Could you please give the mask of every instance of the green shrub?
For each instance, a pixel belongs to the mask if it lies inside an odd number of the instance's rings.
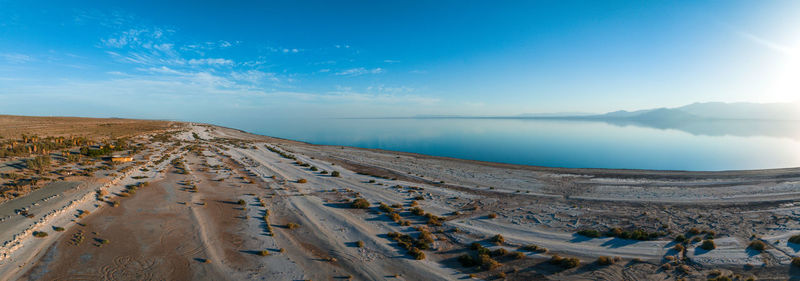
[[[363,209],[369,208],[370,204],[366,199],[362,198],[357,198],[359,199],[355,199],[351,204],[351,206],[352,208]]]
[[[471,255],[467,254],[464,254],[460,256],[459,255],[458,260],[459,262],[462,266],[467,267],[472,267],[478,265],[477,261]]]
[[[421,260],[425,259],[425,255],[423,251],[415,247],[413,247],[409,250],[409,254],[413,256],[416,260]]]
[[[331,171],[331,176],[334,177],[340,177],[340,173],[337,171],[333,171],[332,173]]]
[[[54,230],[60,232],[64,231],[65,229],[62,227],[53,227]]]
[[[490,257],[489,255],[485,254],[479,254],[477,260],[478,263],[481,269],[486,270],[491,270],[496,268],[500,266],[500,263]]]
[[[580,260],[576,258],[565,258],[561,257],[558,255],[553,255],[550,260],[549,262],[552,264],[558,265],[562,267],[567,269],[569,268],[573,268],[579,266],[580,262]]]
[[[501,244],[505,242],[504,237],[500,234],[498,234],[494,236],[489,240],[497,244]]]
[[[601,256],[596,260],[597,264],[602,265],[610,265],[615,263],[613,262],[615,262],[613,258],[606,256]]]
[[[504,248],[499,248],[490,252],[490,256],[495,257],[504,256],[509,252]]]
[[[238,205],[244,205],[246,204],[245,200],[239,199],[237,202]]]
[[[34,237],[43,238],[43,237],[47,237],[48,235],[48,233],[41,231],[34,231],[33,234]]]
[[[600,237],[600,232],[596,230],[590,229],[586,229],[582,230],[579,230],[577,233],[580,235],[591,238],[595,238]]]
[[[759,240],[755,240],[751,241],[748,247],[749,248],[760,252],[761,251],[765,250],[767,246],[763,241]]]
[[[716,248],[716,246],[713,240],[712,239],[708,239],[703,241],[700,247],[705,250],[712,250]]]

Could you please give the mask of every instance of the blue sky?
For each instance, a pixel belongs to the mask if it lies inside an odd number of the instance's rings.
[[[595,112],[679,105],[708,101],[780,102],[797,100],[800,95],[800,1],[308,1],[0,1],[0,113],[8,114],[137,117],[207,121],[222,118],[273,117],[302,117],[407,116],[421,114],[506,115],[542,112]]]

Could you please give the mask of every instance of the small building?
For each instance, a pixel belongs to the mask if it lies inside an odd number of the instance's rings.
[[[124,163],[133,161],[133,158],[130,156],[114,155],[111,157],[111,161],[115,163]]]

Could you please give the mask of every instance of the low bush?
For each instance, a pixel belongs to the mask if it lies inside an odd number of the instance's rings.
[[[500,234],[498,234],[494,236],[489,240],[497,244],[501,244],[505,242],[504,237]]]
[[[495,213],[489,213],[487,217],[491,219],[497,218],[497,214]]]
[[[287,225],[286,223],[286,228],[292,230],[300,227],[300,225],[295,223],[288,223]]]
[[[705,250],[712,250],[716,248],[716,246],[713,240],[711,239],[707,239],[709,240],[704,240],[700,246],[700,248],[704,249]]]
[[[333,171],[332,173],[331,171],[331,176],[334,177],[340,177],[340,173],[337,171]]]
[[[409,254],[417,260],[421,260],[425,259],[425,255],[423,251],[415,247],[413,247],[409,250]]]
[[[60,232],[64,231],[65,229],[62,227],[53,227],[54,230]]]
[[[795,244],[800,244],[800,235],[792,235],[788,240],[788,242]]]
[[[686,248],[681,244],[676,244],[673,249],[676,251],[681,252]]]
[[[43,238],[43,237],[47,237],[48,235],[48,233],[41,231],[34,231],[33,234],[34,237]]]
[[[301,183],[302,184],[307,183],[307,180],[305,179],[299,179],[298,178],[297,183]]]
[[[526,257],[526,255],[524,253],[520,252],[513,252],[511,256],[515,259],[522,259]]]
[[[245,200],[240,199],[240,200],[237,201],[237,204],[240,205],[244,205],[246,204]]]
[[[370,204],[366,199],[362,198],[357,198],[359,199],[355,199],[351,204],[351,206],[352,208],[363,209],[369,208]]]
[[[580,265],[580,260],[576,258],[565,258],[561,257],[558,255],[553,255],[549,261],[551,264],[558,265],[562,267],[567,269],[576,267]]]
[[[472,267],[478,265],[476,260],[474,259],[472,255],[466,254],[464,254],[460,256],[459,255],[458,260],[459,262],[462,266],[467,267]]]
[[[600,232],[596,230],[590,229],[586,229],[582,230],[579,230],[577,233],[580,235],[591,238],[595,238],[600,237]]]
[[[362,241],[358,241],[357,240],[356,245],[359,248],[363,248],[365,245],[366,244]]]
[[[763,241],[759,240],[755,240],[751,241],[748,247],[749,248],[760,252],[761,251],[765,250],[767,246]]]
[[[485,254],[479,254],[477,260],[479,267],[484,270],[491,270],[496,268],[500,266],[500,263],[490,257],[489,255]]]
[[[613,262],[615,262],[613,258],[606,256],[601,256],[597,258],[597,264],[602,265],[610,265],[615,263]]]
[[[490,252],[490,256],[495,257],[505,256],[509,252],[504,248],[499,248]]]

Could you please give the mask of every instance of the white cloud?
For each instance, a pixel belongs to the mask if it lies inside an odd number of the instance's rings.
[[[398,63],[401,61],[397,60],[385,60],[382,62],[387,63]]]
[[[207,58],[203,59],[191,59],[187,62],[191,65],[233,65],[234,63],[232,60],[220,58]]]
[[[257,84],[265,81],[278,82],[281,80],[277,77],[275,73],[271,73],[254,70],[250,70],[242,72],[232,72],[231,77],[236,80],[247,82],[254,84]]]
[[[336,75],[351,76],[355,76],[367,74],[377,74],[382,73],[385,71],[381,68],[367,69],[363,67],[358,67],[360,68],[354,68],[345,70],[335,73]]]

